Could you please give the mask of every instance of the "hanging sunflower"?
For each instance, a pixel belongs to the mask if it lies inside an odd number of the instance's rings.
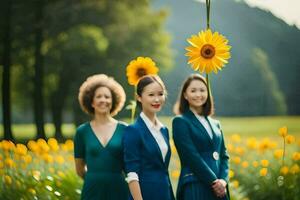
[[[128,65],[126,68],[126,73],[128,80],[128,84],[136,86],[140,78],[146,75],[151,74],[157,74],[159,70],[155,63],[151,58],[147,57],[139,57],[135,60],[132,60]]]
[[[208,74],[212,72],[217,73],[219,69],[220,71],[228,61],[227,61],[230,57],[230,53],[229,51],[231,47],[228,44],[228,40],[222,35],[217,32],[212,33],[210,29],[205,30],[207,31],[202,31],[197,34],[199,35],[192,35],[187,41],[192,45],[186,48],[187,52],[188,51],[185,55],[189,57],[188,64],[191,64],[194,70],[198,70],[202,73],[205,72]]]

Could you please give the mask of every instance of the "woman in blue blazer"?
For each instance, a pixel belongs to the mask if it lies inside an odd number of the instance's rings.
[[[177,200],[229,200],[228,179],[228,163],[229,157],[226,151],[224,140],[219,121],[208,117],[213,114],[213,101],[211,95],[209,93],[206,81],[204,77],[198,74],[192,74],[184,83],[177,104],[176,110],[179,115],[174,118],[172,123],[173,131],[173,139],[179,155],[181,163],[181,171],[177,191]]]
[[[158,121],[156,114],[164,104],[166,92],[164,84],[158,76],[154,75],[148,75],[140,79],[137,88],[137,104],[141,107],[142,111],[135,123],[125,128],[123,139],[125,170],[127,174],[127,180],[131,194],[130,199],[139,200],[173,200],[174,198],[168,172],[168,167],[170,159],[171,153],[170,149],[168,129]]]

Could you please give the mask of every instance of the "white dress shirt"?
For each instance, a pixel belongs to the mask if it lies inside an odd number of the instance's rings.
[[[163,126],[163,125],[157,118],[155,119],[156,123],[154,124],[142,111],[140,115],[140,116],[145,123],[150,132],[156,141],[160,149],[162,156],[162,157],[165,162],[166,153],[167,155],[168,148],[167,144],[160,130]],[[128,172],[126,180],[128,183],[134,180],[139,181],[138,176],[136,172]]]
[[[210,126],[208,122],[205,118],[204,116],[201,116],[197,114],[195,114],[196,117],[199,121],[204,127],[208,133],[211,139],[213,138],[213,134]]]

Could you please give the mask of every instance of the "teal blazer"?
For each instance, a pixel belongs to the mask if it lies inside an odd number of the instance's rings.
[[[203,190],[211,194],[212,190],[211,184],[217,179],[224,179],[228,184],[228,173],[229,167],[228,163],[229,157],[227,153],[222,132],[221,130],[219,121],[213,119],[209,117],[206,117],[213,132],[213,136],[212,140],[206,130],[193,113],[189,109],[184,113],[174,118],[172,123],[173,131],[173,139],[180,158],[181,166],[181,173],[179,179],[177,191],[177,199],[180,199],[180,196],[185,184],[195,182],[199,182]],[[229,191],[227,190],[228,196],[224,199],[229,199]],[[217,153],[217,155],[213,155]]]
[[[138,174],[141,191],[144,200],[174,200],[174,197],[170,180],[168,170],[171,154],[168,129],[164,126],[161,130],[163,136],[168,146],[168,151],[164,161],[159,147],[155,139],[140,116],[139,116],[134,124],[127,126],[124,131],[123,140],[124,157],[125,167],[125,173],[134,172]]]

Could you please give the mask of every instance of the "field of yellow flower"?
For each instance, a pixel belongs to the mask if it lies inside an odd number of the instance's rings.
[[[255,200],[274,199],[297,200],[300,195],[300,140],[293,135],[289,135],[286,126],[278,130],[280,131],[278,137],[266,138],[257,138],[253,137],[245,138],[235,134],[226,137],[227,149],[230,155],[230,189],[232,200]],[[74,169],[73,148],[73,141],[68,140],[60,145],[53,137],[46,141],[41,139],[36,141],[30,140],[26,145],[22,144],[15,144],[9,141],[4,140],[0,142],[0,199],[21,199],[25,200],[38,199],[70,199],[75,200],[80,198],[80,192],[82,185],[82,181],[76,174]],[[171,141],[172,153],[172,158],[170,166],[170,172],[174,189],[176,188],[178,178],[180,171],[180,164],[173,141]]]
[[[1,177],[0,184],[0,199],[21,199],[25,200],[40,199],[79,199],[82,181],[77,176],[74,171],[73,150],[73,141],[69,140],[62,144],[60,144],[53,138],[51,138],[47,141],[40,139],[36,141],[30,140],[27,144],[27,146],[23,144],[15,144],[9,141],[4,140],[0,142],[0,173]]]
[[[279,136],[271,139],[267,137],[258,139],[254,137],[244,138],[238,134],[234,134],[226,138],[227,150],[230,156],[230,169],[229,173],[230,183],[230,192],[233,200],[268,200],[272,199],[293,200],[299,200],[300,194],[300,140],[295,138],[293,135],[289,135],[286,127],[279,128]],[[173,155],[173,159],[171,163],[171,174],[175,187],[180,171],[180,164],[174,144],[171,143]]]

